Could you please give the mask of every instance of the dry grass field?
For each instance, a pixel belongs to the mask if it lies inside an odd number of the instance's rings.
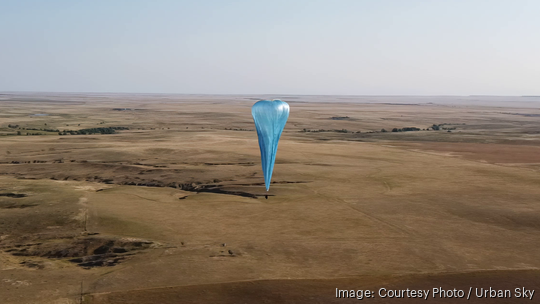
[[[523,287],[540,291],[540,97],[394,97],[278,96],[290,104],[291,114],[279,145],[272,186],[266,196],[256,136],[250,110],[254,101],[267,96],[138,95],[117,94],[7,94],[0,94],[0,303],[347,303],[357,299],[335,299],[335,289],[413,288],[417,289],[487,287],[510,289]],[[113,134],[72,134],[68,131],[88,130],[117,128]],[[490,299],[498,303],[538,302],[540,294],[532,299]],[[374,298],[371,303],[387,303],[393,300]],[[465,300],[433,300],[429,302],[453,303]],[[391,131],[415,126],[419,131]],[[472,304],[491,300],[471,299]]]

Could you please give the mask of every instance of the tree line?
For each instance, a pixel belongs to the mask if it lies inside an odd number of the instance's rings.
[[[115,134],[117,129],[118,130],[129,130],[129,128],[127,127],[101,127],[97,128],[91,128],[76,130],[67,130],[59,131],[58,134],[61,135],[80,135],[101,134]]]

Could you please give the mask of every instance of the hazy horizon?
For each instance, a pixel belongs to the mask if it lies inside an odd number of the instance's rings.
[[[215,1],[199,2],[162,0],[151,3],[140,1],[96,1],[83,3],[56,0],[45,3],[36,1],[4,1],[0,6],[0,38],[3,42],[0,64],[3,72],[0,76],[0,92],[160,94],[255,95],[406,96],[540,96],[540,87],[536,83],[540,76],[540,41],[536,36],[540,29],[540,20],[535,17],[540,8],[540,2],[531,0],[461,1],[316,1]]]
[[[157,101],[174,103],[181,102],[190,102],[194,101],[209,102],[226,99],[232,102],[243,102],[250,101],[280,99],[290,103],[328,103],[381,104],[411,105],[477,106],[511,108],[523,108],[536,109],[540,108],[540,96],[489,96],[473,95],[469,96],[429,95],[306,95],[284,94],[192,94],[170,93],[134,93],[118,92],[114,93],[104,92],[0,92],[0,101],[43,102],[49,101],[62,102],[93,102],[107,100],[118,103],[122,107],[130,107],[130,104],[123,103],[122,98],[128,98],[132,103],[143,100],[148,101]]]
[[[436,94],[305,94],[283,93],[201,93],[153,92],[128,92],[84,91],[0,91],[0,95],[37,94],[54,94],[67,95],[71,94],[75,95],[79,94],[84,95],[105,95],[109,94],[114,95],[190,95],[213,96],[252,96],[256,95],[267,96],[315,96],[354,97],[423,97],[438,97],[442,98],[463,97],[492,97],[496,98],[500,97],[535,98],[540,98],[540,95],[499,95],[477,94],[466,95]]]

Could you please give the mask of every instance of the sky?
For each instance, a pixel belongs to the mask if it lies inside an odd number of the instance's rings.
[[[222,94],[396,95],[540,95],[540,1],[532,0],[270,0],[128,1],[113,0],[49,1],[0,0],[0,91]]]

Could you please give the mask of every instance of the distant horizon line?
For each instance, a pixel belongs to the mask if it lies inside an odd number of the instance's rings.
[[[189,95],[212,96],[244,96],[263,95],[286,96],[335,96],[368,97],[522,97],[539,98],[540,95],[503,95],[481,94],[472,94],[466,95],[454,94],[456,95],[448,94],[295,94],[273,93],[170,93],[142,92],[105,92],[61,91],[0,91],[0,95],[17,94],[38,94],[42,93],[63,94],[111,94],[124,95],[128,94],[135,95]]]

